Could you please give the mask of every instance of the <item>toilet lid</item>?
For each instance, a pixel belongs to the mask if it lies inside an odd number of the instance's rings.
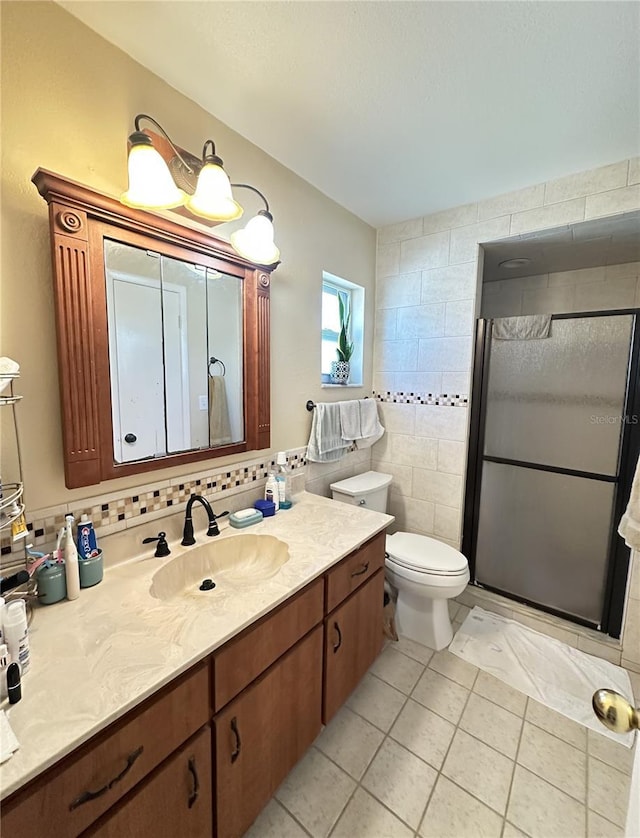
[[[459,552],[450,546],[436,539],[416,534],[399,532],[386,537],[386,550],[393,561],[408,568],[420,571],[427,571],[440,574],[459,574],[467,570],[468,566],[466,558]]]

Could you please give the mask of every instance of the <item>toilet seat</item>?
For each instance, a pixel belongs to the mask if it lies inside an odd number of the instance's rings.
[[[402,569],[411,572],[411,577],[415,573],[441,577],[458,578],[469,573],[467,559],[452,547],[436,539],[411,533],[399,532],[386,537],[386,550],[388,554],[387,562],[397,567],[402,576]]]

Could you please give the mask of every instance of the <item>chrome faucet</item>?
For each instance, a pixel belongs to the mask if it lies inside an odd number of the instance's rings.
[[[207,536],[212,537],[220,534],[216,519],[229,515],[228,510],[219,515],[215,515],[209,502],[201,495],[193,494],[187,503],[185,520],[181,545],[184,546],[190,546],[196,543],[194,536],[192,517],[192,510],[193,504],[197,501],[203,506],[207,513],[208,517],[208,525]]]

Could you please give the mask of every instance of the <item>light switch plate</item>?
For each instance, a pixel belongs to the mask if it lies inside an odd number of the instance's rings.
[[[204,411],[208,410],[208,400],[206,395],[200,395],[199,398],[199,410]]]

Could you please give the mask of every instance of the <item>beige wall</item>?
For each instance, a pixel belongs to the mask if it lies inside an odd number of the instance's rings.
[[[272,278],[272,444],[274,451],[306,444],[310,420],[304,406],[307,399],[320,400],[320,296],[323,269],[366,287],[366,322],[373,323],[375,231],[237,134],[51,2],[2,2],[2,291],[2,325],[0,352],[19,360],[22,369],[20,419],[28,506],[41,507],[143,483],[136,477],[71,492],[64,488],[47,209],[29,179],[39,165],[111,194],[119,194],[126,187],[126,141],[136,112],[152,113],[181,145],[197,152],[207,137],[212,137],[232,177],[255,184],[269,196],[283,262]],[[372,329],[366,332],[364,388],[350,390],[351,398],[371,392]],[[171,477],[188,468],[158,471],[158,479]]]

